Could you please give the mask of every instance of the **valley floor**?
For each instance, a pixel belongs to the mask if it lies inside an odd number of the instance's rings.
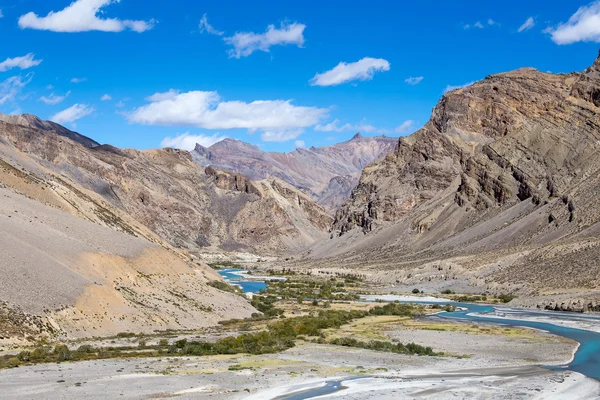
[[[298,341],[295,347],[278,354],[250,356],[242,355],[114,359],[28,366],[0,371],[0,398],[15,399],[47,398],[58,399],[95,399],[118,398],[127,399],[170,398],[195,399],[298,399],[307,397],[294,397],[294,393],[323,385],[328,381],[359,377],[367,378],[342,382],[343,390],[330,394],[328,398],[361,399],[390,399],[399,397],[443,399],[448,398],[488,399],[525,398],[539,399],[558,398],[596,398],[600,390],[600,383],[573,372],[546,370],[538,365],[560,365],[571,359],[577,343],[536,331],[514,329],[504,332],[488,330],[493,328],[468,324],[446,324],[415,321],[393,316],[377,316],[355,321],[330,334],[363,338],[385,336],[405,343],[413,341],[429,345],[437,351],[463,356],[410,356]],[[138,339],[116,339],[125,342]]]

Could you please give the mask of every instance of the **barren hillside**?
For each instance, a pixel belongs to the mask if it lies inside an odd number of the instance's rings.
[[[122,332],[150,332],[169,329],[190,329],[216,325],[220,320],[247,317],[255,311],[243,297],[215,289],[207,282],[222,279],[214,271],[190,254],[199,251],[247,249],[264,253],[294,252],[325,237],[333,219],[310,198],[293,187],[276,179],[252,182],[241,175],[196,165],[188,152],[170,149],[146,151],[124,150],[104,145],[55,124],[25,115],[0,118],[0,281],[0,344],[27,342],[44,336],[81,337],[112,335]]]

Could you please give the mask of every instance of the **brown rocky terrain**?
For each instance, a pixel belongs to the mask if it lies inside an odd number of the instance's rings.
[[[221,320],[247,317],[255,311],[243,297],[215,289],[207,283],[222,278],[192,254],[199,251],[246,250],[264,253],[292,253],[326,237],[333,219],[308,196],[276,178],[254,182],[241,175],[195,164],[189,152],[170,149],[145,151],[125,150],[98,144],[89,138],[29,115],[0,118],[0,302],[0,345],[36,340],[44,336],[66,336],[71,338],[112,335],[122,332],[150,332],[169,329],[191,329],[215,325]]]
[[[254,181],[276,177],[306,192],[321,205],[332,211],[347,199],[351,191],[357,184],[361,172],[367,165],[393,151],[396,146],[397,139],[382,136],[372,137],[364,137],[357,133],[351,140],[331,146],[323,147],[299,148],[289,153],[266,152],[253,145],[235,139],[226,139],[207,148],[198,144],[192,154],[195,161],[201,165],[212,166],[243,174]]]
[[[428,286],[435,289],[452,288],[475,291],[508,292],[524,297],[536,296],[551,308],[600,309],[600,174],[600,57],[591,67],[582,72],[555,75],[528,68],[490,76],[470,86],[447,93],[436,106],[428,123],[413,135],[399,140],[396,151],[365,169],[349,200],[336,213],[331,241],[310,250],[312,258],[329,257],[327,264],[369,271],[373,279],[411,286]]]
[[[7,176],[1,182],[10,182],[17,175],[24,175],[33,185],[21,191],[33,197],[44,187],[68,197],[73,206],[62,208],[84,217],[136,235],[144,234],[138,224],[176,247],[192,250],[250,250],[264,252],[291,252],[305,247],[326,236],[331,220],[330,216],[303,193],[276,179],[253,182],[243,176],[210,167],[202,167],[193,162],[189,152],[171,149],[141,151],[121,149],[106,145],[90,148],[50,131],[0,121],[0,158]],[[120,214],[126,215],[127,223]]]

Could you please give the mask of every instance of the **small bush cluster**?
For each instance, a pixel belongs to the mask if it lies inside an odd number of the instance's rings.
[[[455,301],[460,302],[475,302],[484,301],[488,300],[486,295],[472,295],[474,296],[462,295],[464,296],[459,296],[454,298]]]
[[[300,279],[272,282],[267,282],[267,289],[261,293],[279,297],[283,299],[295,299],[299,302],[304,299],[319,300],[338,300],[343,301],[356,300],[361,297],[354,293],[349,293],[345,290],[345,286],[351,286],[344,282],[338,282],[334,277],[328,281],[324,282],[319,282],[311,280],[298,280]]]
[[[220,262],[208,263],[208,266],[212,268],[213,269],[218,270],[226,268],[230,268],[241,269],[240,265],[230,261],[218,261]]]
[[[352,338],[336,338],[326,343],[342,346],[366,349],[369,350],[390,352],[402,354],[435,356],[440,354],[435,353],[431,347],[426,347],[413,343],[404,344],[400,343],[394,343],[374,340],[366,342],[357,340]]]
[[[415,307],[414,305],[396,302],[392,303],[389,303],[383,306],[379,306],[372,308],[369,312],[370,315],[379,315],[402,316],[406,316],[408,317],[418,315],[422,315],[423,313],[421,307]]]
[[[223,281],[215,280],[213,281],[209,281],[207,284],[212,287],[222,291],[228,292],[240,295],[244,295],[241,289],[237,286],[233,285],[231,285]]]
[[[272,318],[277,317],[283,315],[284,310],[275,307],[274,305],[278,299],[274,296],[253,296],[251,303],[254,308],[263,313],[264,317],[268,318]],[[253,315],[254,319],[258,317]]]
[[[512,295],[508,294],[500,294],[498,297],[499,300],[504,303],[507,303],[511,301],[517,297],[517,296]]]

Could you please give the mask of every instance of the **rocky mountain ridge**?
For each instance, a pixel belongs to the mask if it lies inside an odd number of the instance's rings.
[[[6,115],[0,113],[0,121],[10,124],[22,126],[48,132],[52,132],[56,134],[70,139],[81,144],[86,147],[91,148],[99,146],[100,144],[92,139],[70,130],[61,125],[51,121],[45,121],[34,115],[29,114],[15,115]]]
[[[291,251],[302,248],[325,234],[332,218],[307,196],[277,180],[251,181],[239,174],[231,173],[211,167],[202,167],[193,162],[190,152],[172,149],[141,151],[116,148],[105,144],[89,148],[50,131],[0,122],[0,138],[5,144],[3,148],[7,164],[15,151],[28,156],[29,165],[25,169],[30,168],[41,181],[48,179],[63,179],[79,190],[92,191],[99,195],[111,210],[115,208],[125,213],[175,246],[191,250],[206,249],[243,249],[267,252]],[[54,174],[48,178],[48,169]],[[297,227],[302,225],[302,233]]]
[[[594,292],[600,288],[600,271],[596,262],[600,251],[600,57],[586,71],[558,75],[545,73],[529,68],[493,75],[468,87],[448,92],[437,104],[428,123],[413,135],[400,139],[395,152],[365,168],[357,186],[346,203],[337,210],[334,223],[335,234],[330,242],[312,250],[311,257],[338,257],[334,264],[345,264],[357,269],[366,268],[381,279],[388,279],[399,284],[450,287],[459,279],[468,281],[472,290],[512,292],[520,296],[545,296],[551,293],[559,300],[545,299],[550,304],[560,304],[569,291]],[[585,299],[575,304],[593,304]]]
[[[207,148],[198,144],[192,153],[194,160],[201,165],[220,168],[242,174],[253,180],[259,180],[276,177],[298,188],[308,194],[320,204],[332,211],[347,198],[351,190],[357,183],[361,172],[368,164],[393,151],[396,146],[397,139],[382,136],[372,137],[365,137],[357,133],[352,139],[335,145],[323,147],[299,148],[289,153],[265,152],[256,146],[234,139],[226,139]]]

